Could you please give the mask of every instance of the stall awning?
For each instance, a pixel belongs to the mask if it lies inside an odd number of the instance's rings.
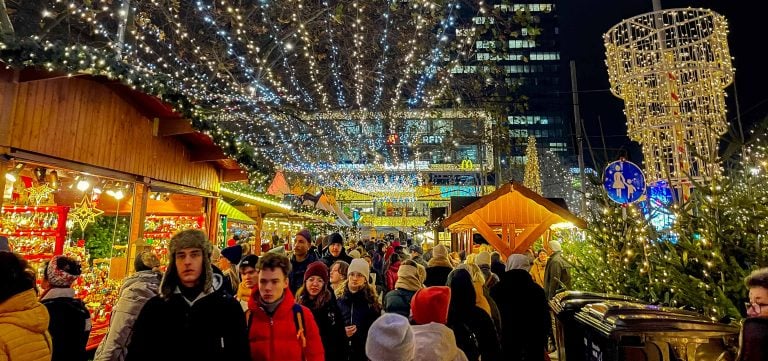
[[[481,235],[495,248],[506,257],[513,253],[523,253],[540,236],[554,225],[569,224],[581,228],[586,228],[586,222],[550,200],[532,191],[518,183],[514,182],[504,185],[492,193],[481,198],[462,209],[454,212],[441,223],[453,233],[471,230]]]
[[[249,224],[256,224],[257,222],[242,212],[223,200],[219,200],[217,203],[218,213],[221,215],[226,215],[229,222],[237,222]]]

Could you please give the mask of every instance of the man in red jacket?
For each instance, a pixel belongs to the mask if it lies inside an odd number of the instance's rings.
[[[259,259],[258,269],[260,269],[258,290],[254,291],[249,303],[251,313],[249,321],[249,339],[252,361],[324,361],[324,351],[318,327],[311,312],[308,308],[296,304],[294,297],[290,291],[288,277],[291,265],[289,260],[286,256],[275,253],[268,253]]]

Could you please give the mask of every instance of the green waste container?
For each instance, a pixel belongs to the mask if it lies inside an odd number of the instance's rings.
[[[716,323],[696,313],[682,310],[622,301],[607,301],[584,306],[575,316],[576,321],[581,324],[584,334],[584,361],[591,361],[725,361],[734,360],[738,346],[739,326]]]
[[[587,304],[609,301],[643,302],[640,300],[621,295],[575,291],[566,291],[558,294],[549,302],[551,316],[553,320],[554,328],[554,336],[557,347],[559,361],[585,361],[585,354],[583,326],[577,323],[574,317]]]

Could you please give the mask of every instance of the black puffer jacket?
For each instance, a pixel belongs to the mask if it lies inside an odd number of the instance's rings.
[[[502,275],[501,280],[491,291],[491,296],[499,306],[503,325],[511,325],[502,329],[502,343],[505,357],[514,361],[543,361],[547,343],[548,328],[550,324],[550,320],[547,302],[542,288],[534,282],[529,273],[524,270],[516,269],[508,271]]]
[[[348,360],[354,360],[367,361],[365,350],[365,346],[369,329],[372,324],[380,315],[380,311],[366,299],[364,292],[360,291],[351,294],[345,284],[344,288],[340,293],[342,294],[337,293],[338,299],[338,305],[344,318],[345,325],[353,325],[357,326],[357,330],[355,334],[349,338],[349,355]]]
[[[345,332],[345,320],[338,306],[336,298],[332,290],[327,290],[331,296],[330,300],[316,309],[313,309],[311,303],[306,298],[306,293],[299,296],[299,303],[310,309],[319,328],[325,353],[325,360],[347,360],[349,351],[348,348],[349,344]]]
[[[481,360],[486,361],[502,360],[502,356],[494,324],[488,313],[475,305],[476,296],[469,271],[463,269],[456,269],[448,280],[448,285],[451,289],[451,296],[447,326],[453,330],[456,337],[457,346],[465,353],[469,361]]]
[[[50,316],[49,326],[48,330],[51,336],[52,344],[52,361],[87,361],[87,357],[85,348],[88,340],[91,329],[91,321],[89,312],[81,300],[71,297],[59,297],[49,298],[43,297],[42,303],[47,309]],[[51,289],[52,292],[58,289]]]
[[[335,257],[329,252],[324,256],[322,260],[326,265],[330,269],[334,262],[341,260],[349,264],[352,262],[352,257],[346,254],[346,252],[345,248],[342,248],[340,252],[339,256]]]

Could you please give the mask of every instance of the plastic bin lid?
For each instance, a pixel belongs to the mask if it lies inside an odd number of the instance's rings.
[[[700,333],[705,332],[738,333],[738,327],[714,322],[694,312],[672,308],[628,302],[614,301],[593,303],[586,306],[576,315],[576,319],[583,323],[596,328],[607,334],[617,331],[676,332],[690,331]]]
[[[567,291],[556,294],[549,303],[552,310],[558,314],[569,311],[574,312],[579,310],[586,305],[593,303],[608,301],[620,301],[640,303],[644,302],[638,299],[626,296],[613,294],[597,293],[577,291]]]

